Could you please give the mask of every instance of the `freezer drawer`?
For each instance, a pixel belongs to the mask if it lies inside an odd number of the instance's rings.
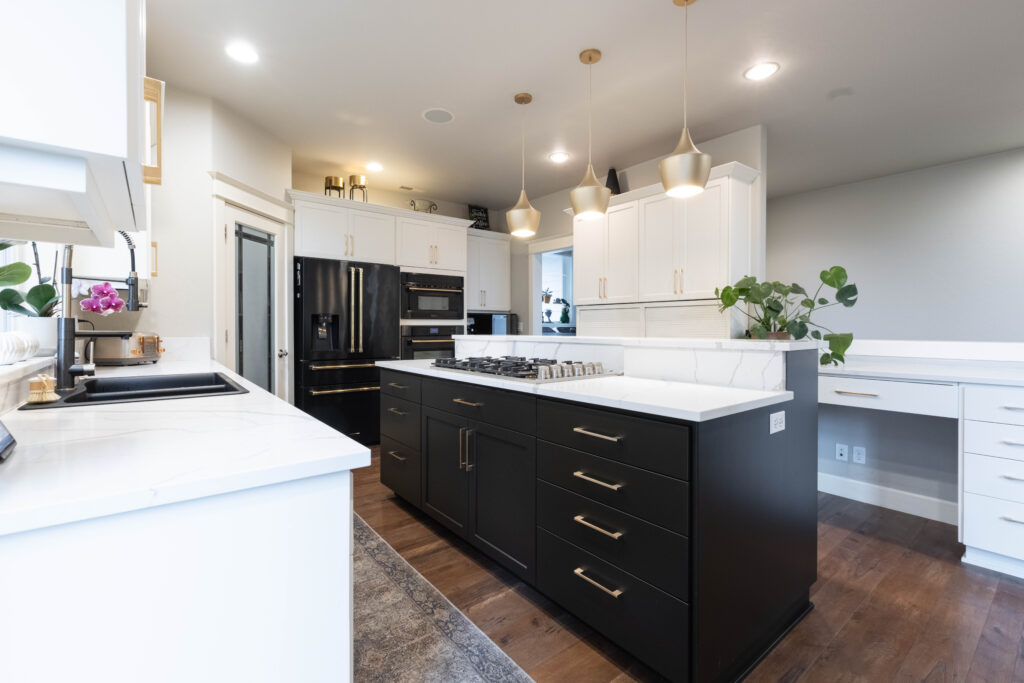
[[[380,388],[378,384],[364,383],[363,384],[327,385],[308,387],[301,387],[296,397],[296,405],[307,413],[353,439],[367,445],[378,444],[380,439]]]

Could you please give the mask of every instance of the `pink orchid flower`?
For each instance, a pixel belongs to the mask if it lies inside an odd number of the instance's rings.
[[[96,313],[103,316],[119,312],[123,309],[125,302],[119,298],[116,289],[111,286],[109,282],[91,286],[92,296],[81,301],[80,306],[83,311]]]

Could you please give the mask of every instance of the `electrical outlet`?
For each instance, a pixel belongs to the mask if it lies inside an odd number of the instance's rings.
[[[774,434],[785,430],[785,411],[781,411],[770,414],[770,434]]]
[[[835,450],[835,456],[836,460],[843,461],[848,461],[849,457],[849,445],[837,443]]]
[[[857,464],[866,464],[866,447],[859,447],[855,446],[853,449],[853,462]]]

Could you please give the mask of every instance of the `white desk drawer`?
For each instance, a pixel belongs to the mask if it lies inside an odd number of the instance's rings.
[[[852,378],[839,376],[819,375],[819,403],[954,418],[958,416],[957,386],[950,384],[936,384]]]
[[[972,385],[965,387],[964,402],[964,415],[966,419],[1017,425],[1024,425],[1024,388],[1016,388]]]
[[[967,492],[964,499],[964,543],[970,546],[1024,560],[1024,504],[1001,500]]]
[[[969,420],[964,421],[964,451],[979,454],[1024,461],[1024,426],[1009,425]]]
[[[1011,460],[972,453],[964,453],[964,491],[1024,504],[1024,461]]]

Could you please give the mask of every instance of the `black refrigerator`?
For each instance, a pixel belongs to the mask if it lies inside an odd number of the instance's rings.
[[[374,361],[398,359],[400,354],[399,325],[400,273],[396,266],[305,257],[296,257],[294,267],[294,310],[296,406],[348,436],[364,444],[379,443],[379,371]]]

